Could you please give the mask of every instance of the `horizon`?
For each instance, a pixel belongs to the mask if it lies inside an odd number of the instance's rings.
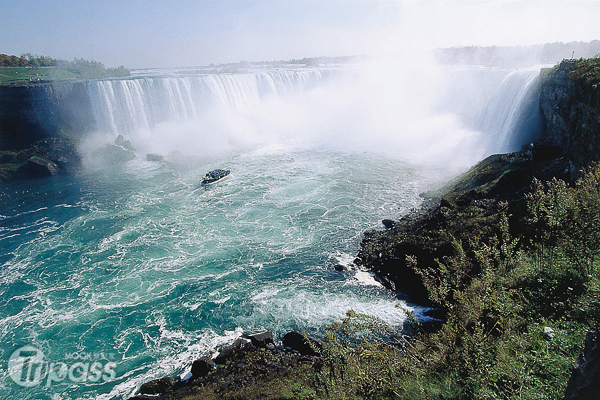
[[[417,54],[430,49],[473,46],[526,46],[559,42],[589,42],[600,38],[600,29],[594,21],[600,10],[600,2],[594,1],[374,1],[365,0],[347,1],[337,0],[315,1],[292,0],[256,1],[231,0],[226,2],[176,0],[169,2],[158,0],[120,2],[116,0],[107,0],[92,2],[5,0],[0,28],[0,53],[19,55],[27,53],[68,60],[79,58],[99,61],[110,67],[122,65],[130,69],[151,68],[179,68],[243,62],[254,62],[357,55],[384,55]]]

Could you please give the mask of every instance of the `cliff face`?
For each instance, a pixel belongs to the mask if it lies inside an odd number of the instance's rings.
[[[565,60],[557,68],[543,71],[544,77],[544,82],[541,90],[540,105],[543,117],[543,136],[541,140],[541,144],[559,147],[576,165],[583,166],[592,161],[600,161],[600,100],[600,89],[571,78],[571,73],[578,65],[576,61]]]
[[[0,86],[0,150],[21,150],[44,138],[53,137],[61,130],[75,136],[90,129],[94,122],[91,110],[91,104],[86,86],[84,82],[44,85],[33,85],[16,87],[8,86]]]

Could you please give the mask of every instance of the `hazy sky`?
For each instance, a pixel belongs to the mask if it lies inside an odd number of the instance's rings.
[[[457,1],[263,0],[0,0],[0,53],[19,55],[29,53],[70,60],[76,57],[97,60],[108,66],[145,67],[194,66],[237,61],[285,60],[304,57],[391,53],[408,54],[417,48],[468,45],[493,45],[533,44],[561,41],[589,41],[600,38],[600,1]]]

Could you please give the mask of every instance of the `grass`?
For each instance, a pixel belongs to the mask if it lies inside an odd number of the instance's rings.
[[[12,67],[4,67],[0,69],[0,84],[6,84],[29,83],[30,78],[35,79],[48,79],[49,74],[55,70],[55,67],[41,68],[36,69],[34,68]]]
[[[0,85],[20,85],[39,82],[45,82],[59,80],[77,79],[77,75],[71,72],[53,67],[41,67],[37,68],[25,67],[2,67],[0,70]]]

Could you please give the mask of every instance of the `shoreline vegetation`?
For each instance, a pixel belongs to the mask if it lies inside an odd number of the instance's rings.
[[[0,54],[0,85],[21,86],[27,85],[44,84],[55,81],[92,79],[122,77],[130,76],[130,71],[123,66],[115,68],[107,68],[102,63],[95,61],[89,61],[82,58],[71,61],[56,59],[44,56],[34,56],[30,54],[26,54],[19,57],[12,55]]]
[[[216,366],[183,382],[167,377],[169,385],[131,399],[558,399],[591,399],[598,394],[598,335],[596,327],[600,321],[600,217],[600,165],[597,158],[583,160],[570,153],[579,141],[594,143],[588,135],[600,135],[596,129],[586,133],[582,127],[568,133],[572,140],[566,142],[559,136],[545,136],[521,152],[490,156],[438,191],[422,194],[427,199],[422,208],[396,221],[385,220],[386,229],[366,232],[355,262],[373,271],[387,287],[409,293],[415,302],[432,307],[437,321],[423,324],[410,315],[402,331],[394,330],[379,319],[349,310],[345,319],[326,328],[324,339],[310,356],[293,346],[255,346],[252,341],[240,340],[222,351],[237,354]],[[553,89],[541,94],[553,98],[557,91],[569,92],[569,101],[553,106],[564,117],[579,118],[571,110],[583,108],[597,118],[600,108],[593,105],[600,73],[597,59],[566,60],[546,74],[546,83]],[[548,132],[557,119],[544,110]],[[209,356],[195,362],[193,366],[212,361]],[[155,388],[159,380],[148,383]]]

